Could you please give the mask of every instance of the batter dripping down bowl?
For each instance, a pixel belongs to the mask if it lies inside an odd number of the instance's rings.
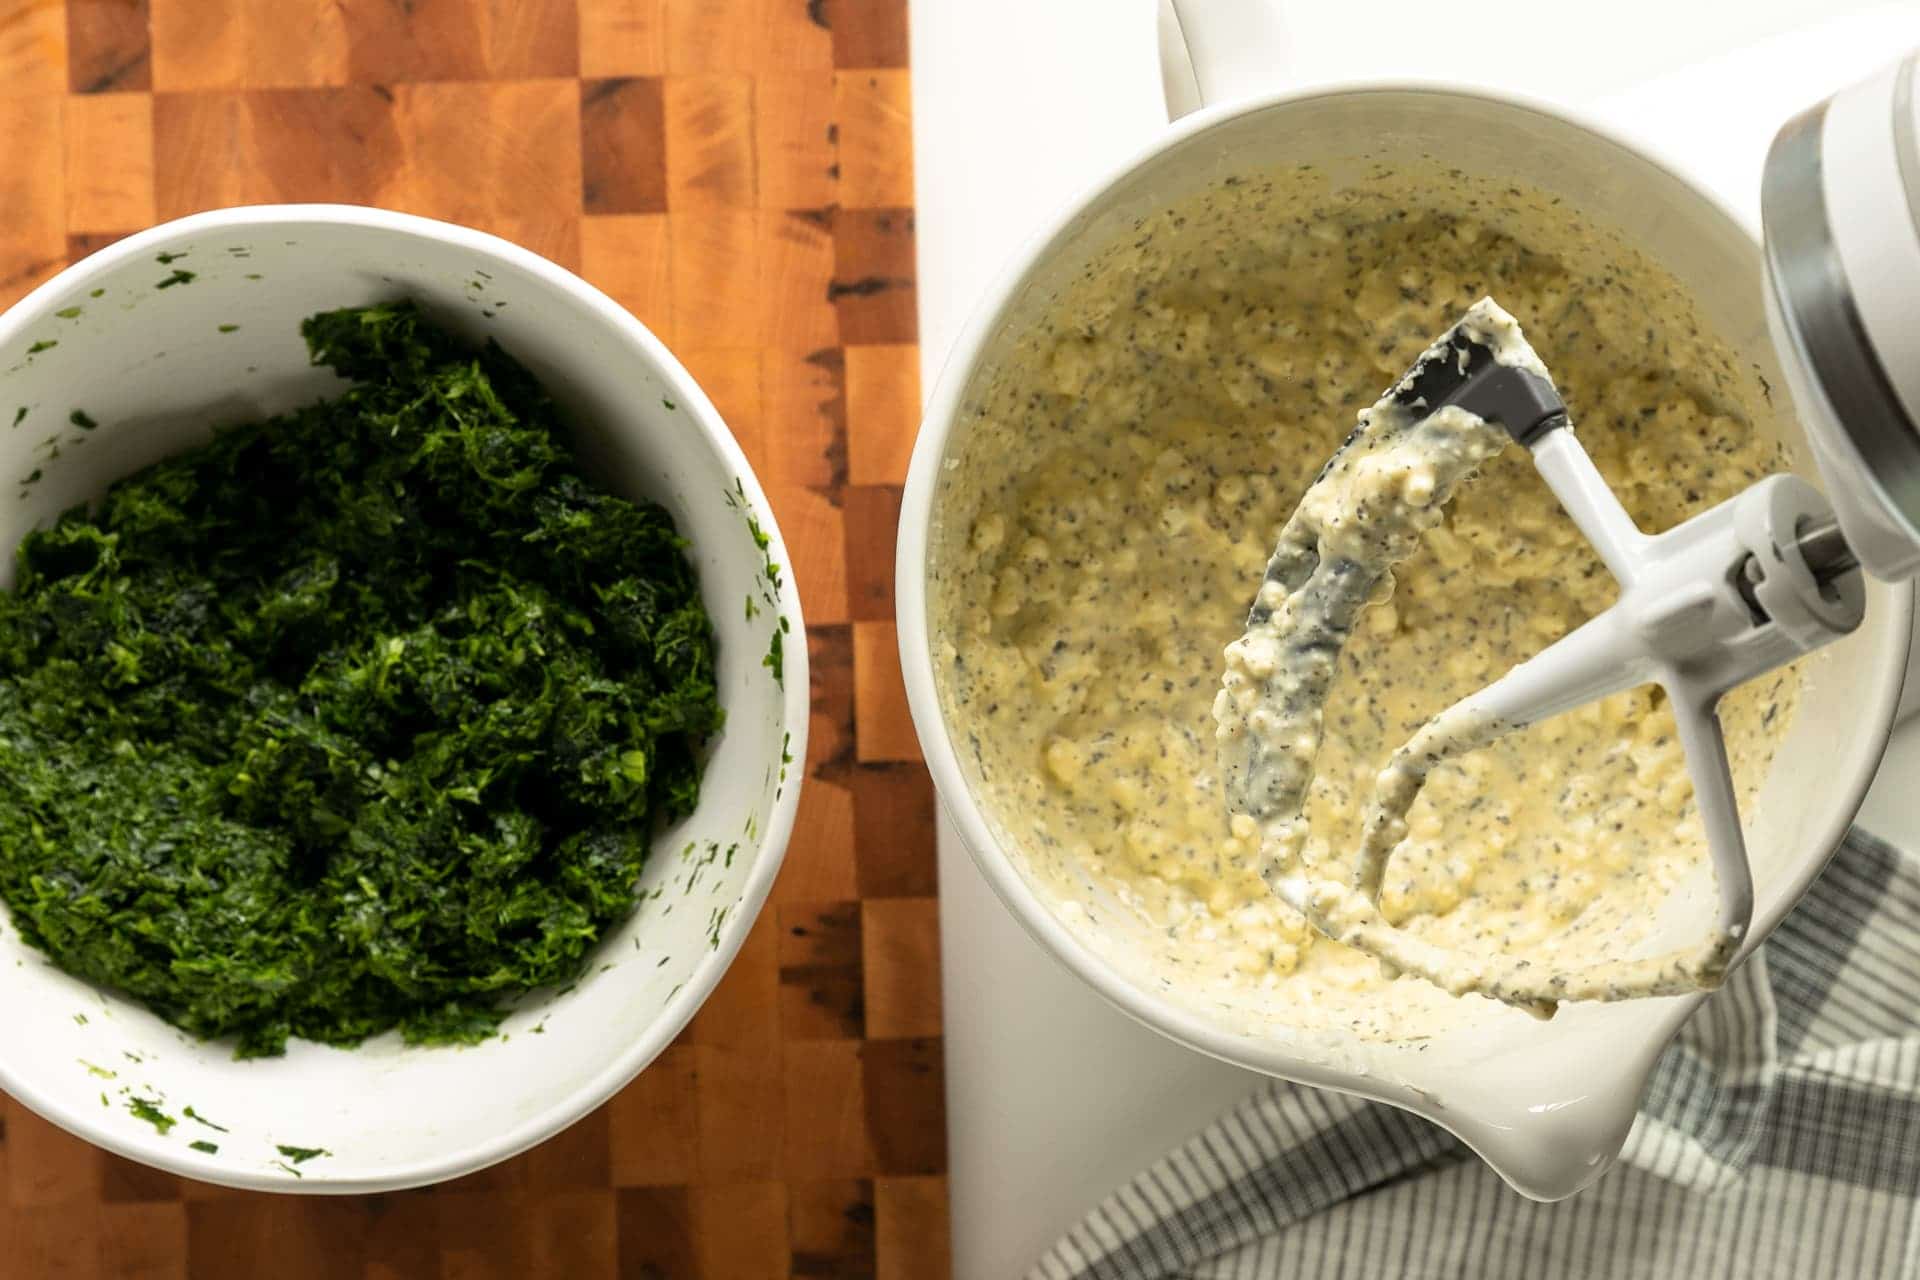
[[[951,662],[968,645],[946,591],[958,560],[977,544],[982,431],[1005,430],[982,406],[1056,319],[1059,304],[1123,237],[1144,225],[1182,235],[1163,215],[1202,193],[1265,184],[1318,183],[1334,202],[1396,181],[1424,191],[1427,210],[1478,218],[1465,193],[1502,191],[1543,211],[1570,210],[1676,284],[1685,306],[1753,394],[1744,401],[1755,432],[1778,448],[1778,462],[1819,484],[1785,395],[1765,327],[1760,249],[1753,231],[1698,187],[1605,131],[1553,107],[1437,85],[1396,83],[1347,86],[1255,97],[1191,114],[1042,233],[992,288],[957,344],[930,401],[905,493],[897,562],[901,658],[916,727],[942,799],[988,882],[1039,942],[1122,1011],[1195,1050],[1275,1076],[1370,1097],[1427,1115],[1465,1140],[1518,1189],[1537,1198],[1563,1198],[1591,1182],[1619,1152],[1656,1059],[1703,995],[1565,1007],[1551,1023],[1481,999],[1452,1000],[1417,1037],[1384,1035],[1324,1006],[1309,1020],[1280,1007],[1266,1020],[1184,989],[1152,920],[1072,858],[1043,858],[1027,821],[982,774],[979,734],[992,731],[955,693]],[[1898,700],[1912,617],[1911,591],[1869,581],[1864,625],[1801,667],[1796,707],[1744,815],[1758,898],[1748,948],[1757,947],[1808,887],[1842,837],[1879,763]],[[1211,89],[1256,65],[1257,32],[1191,31],[1198,85]],[[1648,947],[1684,939],[1713,901],[1705,866],[1649,908]],[[1369,373],[1323,410],[1342,427],[1385,384]],[[1553,334],[1535,333],[1551,362]],[[1210,51],[1232,50],[1231,66]]]

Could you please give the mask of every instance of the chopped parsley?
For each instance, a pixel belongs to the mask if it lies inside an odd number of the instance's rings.
[[[690,813],[699,795],[701,744],[721,727],[712,631],[683,542],[664,508],[611,496],[580,472],[553,403],[532,376],[495,345],[469,350],[404,303],[318,314],[302,326],[314,359],[357,384],[338,398],[220,435],[114,485],[94,512],[78,507],[21,543],[17,590],[0,596],[0,893],[23,936],[71,974],[125,994],[196,1037],[233,1037],[240,1057],[281,1053],[290,1035],[345,1046],[395,1027],[415,1044],[471,1043],[494,1034],[510,996],[577,977],[601,936],[627,918],[655,824]]]
[[[276,1150],[294,1164],[303,1164],[313,1159],[332,1155],[327,1149],[282,1145],[277,1145]]]
[[[160,1135],[164,1136],[178,1123],[175,1119],[161,1110],[157,1100],[134,1096],[127,1101],[127,1109],[137,1118],[153,1126]]]
[[[787,630],[786,620],[783,616],[780,620],[781,625],[773,629],[768,652],[763,659],[762,665],[770,669],[777,683],[784,684],[784,636]]]
[[[84,431],[91,431],[97,429],[99,423],[83,410],[75,409],[70,413],[69,420],[72,425]]]
[[[183,1109],[183,1115],[196,1123],[213,1130],[224,1133],[230,1132],[227,1128],[212,1121],[197,1113],[193,1106],[188,1106]]]
[[[190,1148],[205,1154],[213,1155],[218,1153],[219,1149],[217,1144],[204,1140],[195,1140],[189,1144]]]
[[[781,577],[781,567],[770,555],[771,539],[748,504],[742,482],[736,477],[733,488],[724,492],[728,506],[743,514],[749,532],[762,559],[759,587],[760,595],[769,609],[776,609]],[[773,627],[767,654],[763,657],[761,665],[770,670],[777,684],[784,686],[784,634],[791,629],[787,617],[781,616]],[[753,597],[748,595],[745,607],[746,620],[751,621],[759,611]]]
[[[58,339],[44,339],[36,341],[28,347],[26,355],[31,356],[58,346]]]
[[[169,276],[155,284],[155,289],[165,289],[178,285],[189,284],[197,278],[196,273],[185,269],[176,268]]]

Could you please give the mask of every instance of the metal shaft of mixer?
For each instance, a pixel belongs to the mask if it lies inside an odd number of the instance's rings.
[[[1845,573],[1858,568],[1860,561],[1842,533],[1837,518],[1830,514],[1825,517],[1804,521],[1796,531],[1799,549],[1816,577],[1823,585]]]

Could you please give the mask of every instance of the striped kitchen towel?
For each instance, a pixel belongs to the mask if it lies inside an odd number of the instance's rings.
[[[1855,829],[1804,900],[1761,949],[1687,1024],[1660,1063],[1618,1166],[1587,1191],[1550,1206],[1523,1199],[1444,1131],[1395,1108],[1280,1083],[1246,1101],[1110,1196],[1039,1261],[1034,1280],[1452,1277],[1853,1277],[1920,1276],[1920,879],[1920,860]]]

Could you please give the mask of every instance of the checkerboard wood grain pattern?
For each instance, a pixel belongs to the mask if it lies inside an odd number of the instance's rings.
[[[890,563],[901,487],[918,404],[905,0],[0,0],[0,306],[75,259],[153,221],[240,201],[327,200],[369,203],[459,221],[507,236],[584,273],[671,343],[723,410],[769,491],[796,563],[814,671],[809,779],[788,861],[764,915],[723,984],[677,1044],[611,1104],[526,1157],[436,1190],[331,1201],[263,1197],[192,1184],[93,1150],[10,1103],[0,1113],[0,1276],[229,1277],[923,1277],[946,1272],[945,1143],[931,793],[906,717],[895,651]]]

